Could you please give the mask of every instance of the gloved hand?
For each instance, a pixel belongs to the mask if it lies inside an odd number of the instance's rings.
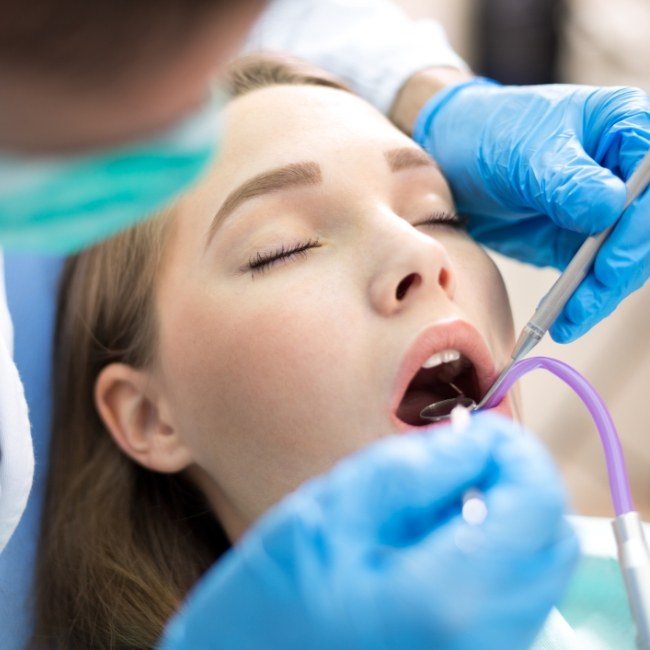
[[[460,212],[468,216],[470,233],[487,246],[521,261],[563,269],[586,236],[602,231],[620,216],[627,195],[622,179],[627,179],[650,146],[650,103],[648,95],[639,89],[557,85],[518,87],[500,86],[482,78],[438,92],[424,107],[415,123],[414,137],[440,165],[450,183]],[[567,342],[580,336],[613,310],[624,297],[638,288],[650,277],[650,192],[646,191],[626,212],[598,254],[593,269],[570,300],[550,331],[556,341]]]
[[[329,474],[308,482],[269,511],[204,578],[182,610],[167,629],[163,649],[336,648],[472,650],[528,647],[567,583],[577,554],[577,540],[564,519],[564,494],[554,466],[540,445],[504,418],[480,413],[464,433],[458,434],[444,428],[386,439],[339,463]],[[473,485],[483,490],[489,515],[478,528],[465,523],[460,514],[462,494]]]

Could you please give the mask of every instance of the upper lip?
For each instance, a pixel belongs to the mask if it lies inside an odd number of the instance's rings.
[[[390,412],[394,416],[403,399],[409,385],[424,363],[429,357],[438,352],[447,349],[456,349],[471,361],[474,366],[481,396],[485,394],[496,378],[497,374],[493,357],[484,338],[475,327],[468,322],[460,319],[449,319],[430,326],[421,331],[409,347],[399,368],[394,386],[390,407]]]

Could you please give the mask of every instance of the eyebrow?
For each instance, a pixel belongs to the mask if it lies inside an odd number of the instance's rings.
[[[230,193],[216,214],[210,226],[207,236],[206,246],[208,245],[219,226],[228,215],[244,202],[263,195],[294,187],[316,185],[322,182],[322,174],[320,166],[316,162],[310,161],[291,164],[264,172],[246,181]]]
[[[434,160],[422,150],[414,147],[404,147],[400,148],[394,149],[385,152],[385,157],[392,172],[397,172],[406,169],[421,167],[438,167]]]
[[[208,231],[206,239],[206,247],[208,246],[219,226],[233,211],[243,203],[257,197],[290,188],[318,185],[322,182],[322,172],[320,166],[315,161],[305,161],[284,166],[262,173],[246,181],[230,193],[214,217]],[[391,171],[395,172],[420,167],[437,167],[436,163],[423,151],[414,147],[402,147],[383,152]]]

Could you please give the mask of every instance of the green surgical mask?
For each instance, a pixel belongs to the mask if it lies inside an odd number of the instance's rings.
[[[217,147],[220,108],[224,105],[224,95],[215,94],[208,104],[164,134],[146,141],[90,154],[42,158],[0,154],[0,248],[58,254],[71,253],[111,235],[152,214],[196,179],[215,153]]]

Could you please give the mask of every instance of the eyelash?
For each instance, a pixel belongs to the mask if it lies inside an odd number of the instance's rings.
[[[250,258],[246,270],[252,271],[253,275],[263,272],[268,269],[280,260],[289,260],[297,257],[306,255],[309,249],[320,247],[319,239],[309,239],[309,240],[297,243],[287,247],[283,243],[277,250],[270,252],[258,252]]]
[[[297,243],[287,247],[283,244],[273,252],[258,252],[253,256],[249,258],[248,265],[242,270],[251,271],[254,276],[267,270],[280,260],[291,260],[301,256],[305,256],[309,249],[321,247],[319,239],[310,239],[306,241]],[[414,227],[429,225],[431,226],[438,225],[447,226],[456,229],[464,229],[467,221],[456,213],[444,212],[434,212],[424,220],[414,225]]]
[[[424,220],[418,223],[414,224],[414,227],[426,225],[434,226],[441,225],[460,230],[465,229],[467,225],[467,219],[459,215],[455,212],[450,212],[440,211],[431,214]]]

